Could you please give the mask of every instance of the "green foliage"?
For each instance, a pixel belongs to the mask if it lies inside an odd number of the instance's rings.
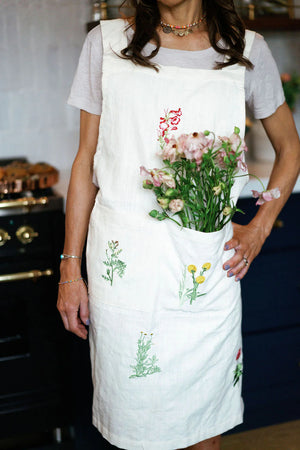
[[[129,366],[133,369],[133,374],[129,376],[129,378],[146,377],[146,376],[154,373],[161,372],[161,369],[157,365],[158,359],[154,354],[151,358],[148,354],[153,344],[152,341],[152,333],[149,338],[145,332],[141,332],[137,343],[138,345],[137,353],[136,358],[136,365]]]
[[[283,81],[282,83],[283,89],[285,96],[286,101],[289,107],[293,110],[295,107],[297,99],[300,93],[300,78],[296,73],[292,73],[290,81]]]

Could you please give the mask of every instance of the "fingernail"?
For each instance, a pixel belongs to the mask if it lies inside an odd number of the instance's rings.
[[[229,249],[229,245],[225,245],[225,250],[228,250]]]
[[[237,276],[236,281],[240,281],[240,278],[238,277]]]
[[[234,275],[232,272],[229,272],[228,276],[231,277]]]
[[[230,269],[230,265],[226,264],[225,266],[225,270],[226,270]]]
[[[88,319],[87,318],[86,323],[87,326],[90,325],[90,320]]]

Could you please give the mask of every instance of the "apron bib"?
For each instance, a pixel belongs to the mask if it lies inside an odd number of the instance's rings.
[[[143,189],[138,167],[162,167],[162,162],[156,154],[158,150],[157,132],[160,121],[166,110],[182,110],[182,115],[175,132],[179,134],[208,129],[215,132],[217,136],[230,136],[235,126],[240,128],[242,138],[245,127],[245,100],[244,85],[245,67],[235,65],[218,71],[161,66],[158,74],[152,69],[136,66],[129,61],[123,60],[115,54],[127,45],[125,22],[121,19],[101,22],[104,52],[103,65],[103,105],[97,150],[94,159],[94,181],[99,187],[89,226],[87,249],[90,319],[90,346],[94,389],[93,410],[93,423],[112,444],[124,449],[167,450],[183,448],[224,432],[242,422],[243,406],[241,395],[242,348],[241,339],[241,308],[240,285],[228,276],[221,266],[235,251],[223,252],[224,245],[232,236],[232,224],[228,223],[222,230],[210,234],[182,228],[170,221],[159,222],[149,216],[148,212],[157,206],[155,197]],[[235,203],[248,177],[236,178],[231,197]],[[255,33],[247,30],[245,56],[249,56]]]

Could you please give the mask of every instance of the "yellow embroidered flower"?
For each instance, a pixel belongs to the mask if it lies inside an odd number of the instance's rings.
[[[198,284],[202,284],[205,280],[205,277],[203,276],[198,276],[197,278],[196,276],[196,281]]]
[[[208,262],[208,263],[203,264],[202,267],[203,269],[208,270],[211,268],[211,263]]]
[[[188,270],[191,274],[191,272],[196,272],[197,271],[197,267],[194,265],[192,264],[188,266]]]

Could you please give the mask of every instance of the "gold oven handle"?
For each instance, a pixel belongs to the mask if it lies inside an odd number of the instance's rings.
[[[21,281],[19,280],[35,279],[40,278],[45,276],[47,277],[52,276],[54,272],[53,271],[52,269],[47,269],[43,271],[39,270],[32,270],[25,272],[21,272],[2,275],[0,275],[0,283],[2,282]]]
[[[26,197],[28,198],[23,198],[12,200],[4,200],[0,201],[0,209],[16,208],[23,207],[30,207],[38,205],[47,205],[48,201],[48,197],[33,198],[35,197]]]

